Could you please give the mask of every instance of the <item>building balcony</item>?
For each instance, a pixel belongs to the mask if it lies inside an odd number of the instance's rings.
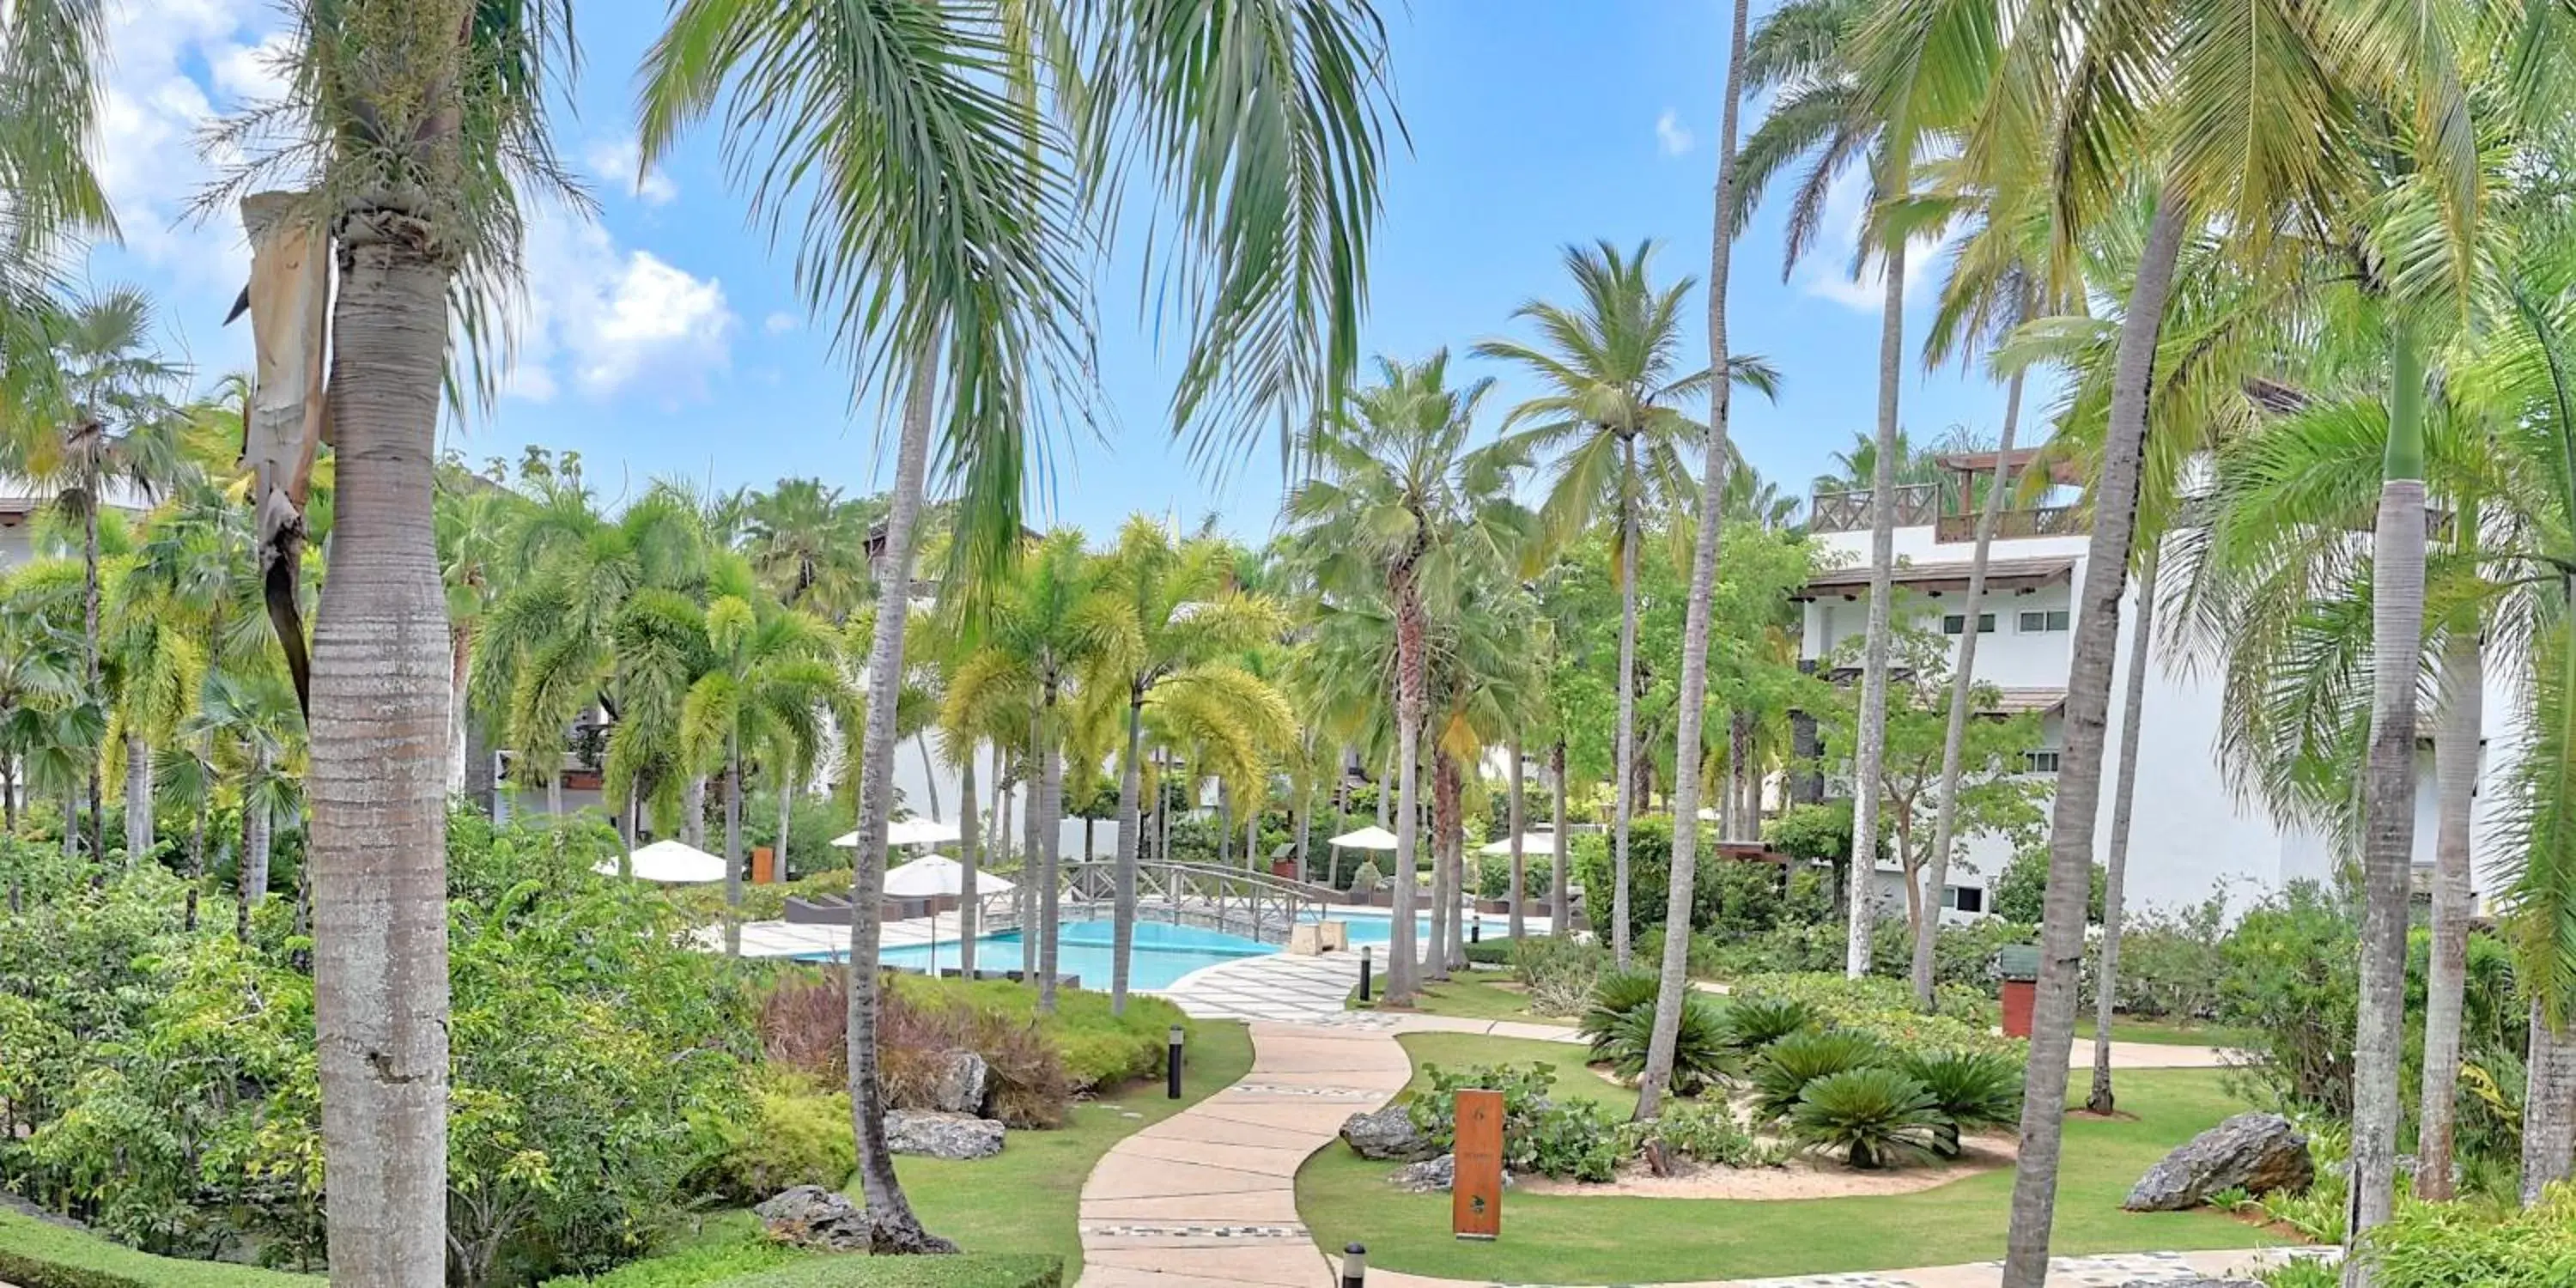
[[[2054,486],[2079,484],[2080,476],[2064,462],[2039,462],[2037,449],[2021,449],[2007,455],[1988,452],[1946,454],[1933,459],[1941,480],[1900,485],[1891,490],[1895,527],[1932,527],[1938,544],[1973,543],[1984,497],[1999,482],[2021,495],[2007,495],[1993,534],[1999,539],[2082,535],[2089,531],[2088,514],[2077,505],[2031,505]],[[1818,533],[1866,531],[1873,525],[1874,490],[1819,490],[1811,495],[1809,529]]]

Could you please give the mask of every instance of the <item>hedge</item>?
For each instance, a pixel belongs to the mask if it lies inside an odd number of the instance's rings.
[[[1062,1264],[1058,1257],[1032,1254],[967,1254],[963,1255],[904,1257],[831,1256],[800,1260],[776,1268],[720,1280],[707,1288],[1062,1288]]]
[[[324,1279],[227,1263],[168,1258],[141,1252],[88,1233],[0,1209],[0,1281],[22,1288],[323,1288]]]

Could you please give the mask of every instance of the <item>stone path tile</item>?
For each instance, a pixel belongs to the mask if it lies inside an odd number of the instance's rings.
[[[1360,959],[1344,952],[1302,957],[1283,953],[1237,959],[1197,971],[1178,981],[1163,994],[1194,1017],[1306,1023],[1345,1012],[1346,1001],[1357,986]]]
[[[2238,1275],[2292,1258],[2335,1256],[2335,1249],[2289,1248],[2183,1253],[2143,1253],[2051,1258],[2047,1281],[2052,1288],[2120,1288],[2133,1283],[2180,1282],[2206,1276]],[[2001,1277],[2000,1261],[1951,1266],[1664,1284],[1656,1288],[1998,1288]],[[1369,1269],[1369,1288],[1489,1288],[1485,1281],[1452,1280]],[[1327,1258],[1338,1275],[1338,1257]]]
[[[2111,1045],[2111,1062],[2114,1069],[2190,1068],[2215,1068],[2242,1062],[2245,1057],[2226,1048],[2113,1041]],[[2093,1058],[2093,1042],[2086,1037],[2074,1040],[2072,1055],[2077,1068],[2089,1067]]]

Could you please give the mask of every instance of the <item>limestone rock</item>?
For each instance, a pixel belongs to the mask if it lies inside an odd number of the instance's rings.
[[[942,1113],[987,1116],[993,1089],[990,1067],[982,1057],[973,1051],[958,1049],[941,1055],[939,1072],[932,1085],[929,1109]]]
[[[2174,1150],[2141,1178],[2122,1205],[2130,1211],[2173,1211],[2201,1205],[2211,1193],[2236,1187],[2252,1194],[2303,1190],[2314,1180],[2315,1168],[2306,1137],[2281,1115],[2248,1112],[2230,1118]]]
[[[1004,1148],[1004,1127],[1000,1122],[963,1114],[900,1110],[891,1110],[883,1118],[888,1146],[892,1153],[921,1155],[954,1160],[977,1159],[996,1155]]]
[[[1455,1154],[1441,1154],[1435,1157],[1411,1163],[1389,1175],[1389,1183],[1412,1193],[1450,1192],[1454,1184]],[[1502,1183],[1508,1188],[1514,1183],[1511,1174],[1505,1170]]]
[[[864,1209],[843,1195],[814,1185],[800,1185],[782,1192],[754,1207],[754,1212],[764,1220],[771,1236],[792,1244],[834,1252],[867,1252],[871,1246],[872,1226]]]
[[[1394,1105],[1369,1113],[1355,1114],[1345,1121],[1340,1131],[1341,1138],[1362,1158],[1378,1161],[1411,1161],[1428,1159],[1438,1151],[1433,1143],[1413,1122],[1405,1106]]]

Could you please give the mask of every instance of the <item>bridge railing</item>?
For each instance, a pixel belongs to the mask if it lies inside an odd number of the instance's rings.
[[[1250,870],[1184,862],[1144,862],[1137,866],[1137,899],[1155,908],[1154,920],[1176,920],[1272,943],[1285,942],[1293,926],[1343,902],[1339,893],[1328,888]],[[1063,897],[1067,902],[1111,907],[1116,899],[1117,863],[1105,860],[1066,864]]]

